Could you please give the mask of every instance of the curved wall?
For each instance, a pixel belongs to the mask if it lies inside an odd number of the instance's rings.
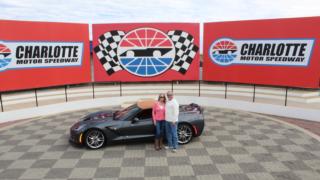
[[[308,120],[319,121],[320,113],[320,103],[319,90],[288,89],[284,88],[238,84],[213,83],[197,81],[191,82],[177,82],[145,83],[112,83],[84,84],[51,88],[15,92],[1,93],[2,105],[4,112],[0,113],[0,122],[22,119],[68,111],[91,108],[96,107],[120,105],[124,103],[132,103],[138,99],[147,97],[156,98],[159,93],[164,93],[169,90],[173,90],[179,101],[183,104],[194,102],[207,106],[211,106],[235,109],[295,118],[299,118]]]

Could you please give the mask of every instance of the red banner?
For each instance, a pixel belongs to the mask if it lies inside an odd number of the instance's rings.
[[[74,84],[86,82],[90,82],[90,61],[88,24],[59,23],[37,22],[14,21],[0,20],[0,91],[4,91],[25,89],[36,88],[69,84]]]
[[[320,37],[320,17],[312,17],[308,18],[297,18],[283,19],[261,20],[239,21],[230,22],[204,23],[204,52],[203,79],[209,81],[218,81],[242,83],[269,85],[311,88],[318,88],[320,77],[320,49],[319,45]]]
[[[199,23],[129,23],[127,24],[93,24],[93,31],[94,61],[94,75],[95,81],[121,81],[125,82],[142,81],[159,81],[182,80],[199,80]]]

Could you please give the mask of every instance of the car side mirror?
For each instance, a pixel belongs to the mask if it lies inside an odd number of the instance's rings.
[[[132,120],[132,123],[135,123],[139,121],[139,119],[140,118],[136,117]]]

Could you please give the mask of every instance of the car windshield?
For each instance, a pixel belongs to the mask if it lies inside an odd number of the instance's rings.
[[[137,108],[136,104],[132,105],[128,107],[121,110],[115,112],[114,115],[114,119],[117,120],[121,119],[131,111]]]

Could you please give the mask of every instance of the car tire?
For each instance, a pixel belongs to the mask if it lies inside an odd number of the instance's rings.
[[[178,143],[181,144],[185,144],[189,143],[192,139],[193,135],[193,131],[191,126],[189,124],[183,123],[181,124],[179,124],[178,127],[177,132],[178,130]]]
[[[103,132],[97,129],[90,129],[85,133],[85,137],[84,141],[86,146],[90,149],[98,149],[104,146],[106,141],[106,137]]]

